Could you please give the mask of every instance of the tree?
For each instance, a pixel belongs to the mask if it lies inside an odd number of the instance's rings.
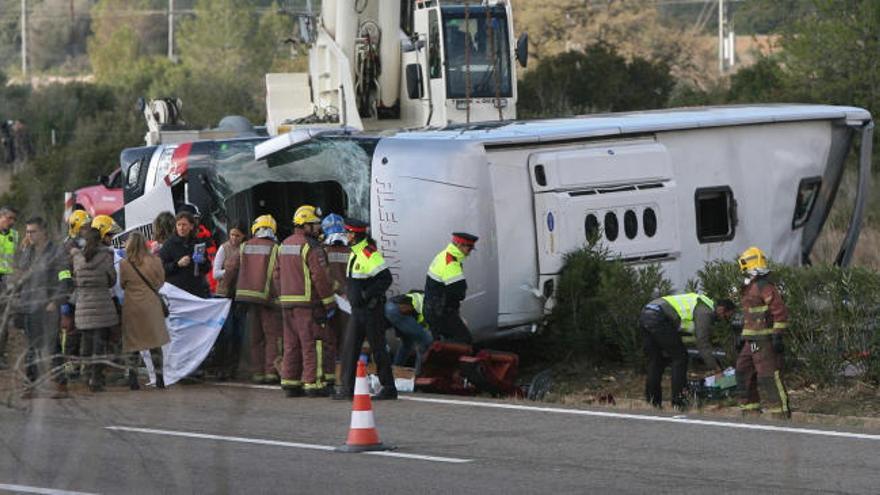
[[[608,45],[599,43],[588,47],[585,51],[569,51],[541,60],[535,70],[527,72],[520,82],[518,110],[523,117],[540,117],[655,108],[664,107],[675,84],[668,66],[662,62],[651,62],[637,57],[629,62]]]
[[[529,0],[513,0],[517,30],[529,32],[531,54],[537,60],[570,50],[583,50],[587,47],[599,43],[611,46],[628,61],[638,56],[650,62],[666,62],[673,76],[697,87],[704,88],[713,84],[717,74],[703,70],[714,56],[713,47],[701,45],[693,29],[665,24],[662,20],[656,2],[652,0],[602,1],[572,0],[545,0],[540,2]]]

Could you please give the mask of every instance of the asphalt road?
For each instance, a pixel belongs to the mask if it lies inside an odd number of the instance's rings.
[[[284,399],[280,391],[200,385],[136,392],[118,388],[99,394],[82,393],[69,400],[37,399],[27,402],[28,409],[0,408],[0,491],[41,489],[92,493],[707,493],[880,493],[880,434],[876,432],[839,432],[779,423],[747,424],[688,416],[683,419],[585,409],[575,410],[531,403],[537,409],[512,409],[510,402],[416,395],[413,400],[373,403],[381,440],[397,445],[396,457],[337,453],[328,449],[343,443],[348,431],[351,403],[319,399]]]

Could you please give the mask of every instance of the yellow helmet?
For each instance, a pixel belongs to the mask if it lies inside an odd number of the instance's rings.
[[[739,256],[738,260],[741,271],[747,273],[752,273],[760,271],[766,271],[768,268],[768,264],[767,259],[762,250],[757,247],[753,246],[747,249]]]
[[[309,205],[303,205],[298,208],[295,213],[293,219],[294,225],[302,225],[310,223],[321,223],[320,212],[316,207]]]
[[[113,234],[117,233],[121,230],[112,218],[108,215],[97,215],[91,223],[91,227],[99,231],[102,238],[109,234],[113,233]]]
[[[276,221],[272,215],[266,214],[267,215],[262,215],[256,218],[251,228],[252,234],[256,234],[257,231],[262,228],[267,228],[272,229],[273,233],[277,231],[277,225]]]
[[[82,227],[89,225],[92,219],[85,210],[74,210],[68,217],[68,233],[69,237],[76,237]]]

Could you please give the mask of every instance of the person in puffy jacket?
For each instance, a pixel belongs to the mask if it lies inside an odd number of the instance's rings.
[[[74,278],[76,289],[75,313],[74,318],[76,328],[82,333],[83,355],[94,360],[101,358],[106,352],[108,336],[111,328],[119,323],[119,317],[110,290],[115,284],[117,278],[112,250],[103,244],[100,232],[93,228],[87,228],[83,236],[86,245],[82,249],[76,248],[72,250]],[[104,365],[99,363],[91,363],[88,368],[89,379],[88,388],[94,392],[104,390]]]

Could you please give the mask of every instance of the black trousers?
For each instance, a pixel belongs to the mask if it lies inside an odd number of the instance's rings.
[[[394,379],[391,367],[391,361],[387,348],[385,336],[386,325],[383,313],[383,304],[377,304],[375,308],[352,308],[352,313],[343,338],[341,357],[341,392],[350,395],[354,390],[356,368],[364,338],[368,340],[371,349],[373,361],[376,365],[378,376],[381,384],[384,388],[395,389]]]
[[[81,334],[83,353],[83,357],[95,360],[100,359],[110,359],[112,356],[106,356],[107,352],[110,328],[98,328],[96,329],[80,329]],[[93,363],[87,366],[87,372],[90,383],[103,385],[105,383],[104,374],[104,370],[107,366],[103,363]]]
[[[468,344],[472,344],[472,338],[471,333],[462,319],[458,310],[426,308],[425,313],[426,320],[433,335],[435,340],[441,340],[452,342]]]
[[[644,350],[648,359],[648,365],[645,392],[646,400],[656,407],[661,407],[662,401],[662,392],[661,383],[663,372],[667,366],[671,366],[672,376],[671,390],[673,406],[684,405],[684,397],[683,393],[687,378],[688,358],[687,349],[682,341],[678,330],[661,310],[654,310],[646,307],[641,312],[639,322],[644,341]]]
[[[63,358],[60,351],[60,342],[58,328],[58,315],[57,311],[38,311],[24,315],[24,331],[28,345],[25,362],[27,378],[31,381],[35,381],[42,375],[51,371],[57,367],[55,380],[60,383],[66,383],[65,375],[60,368],[63,364]]]

